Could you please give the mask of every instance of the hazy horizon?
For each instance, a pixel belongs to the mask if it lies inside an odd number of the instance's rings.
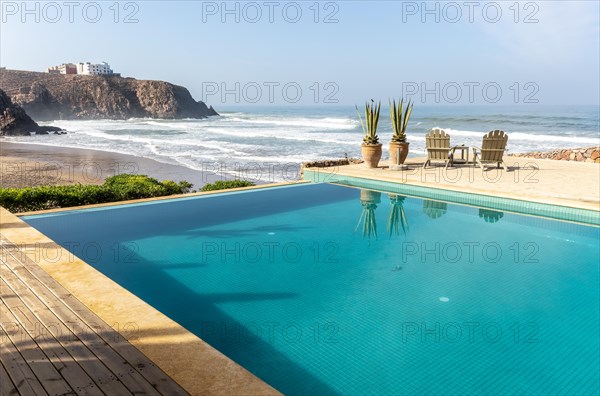
[[[596,105],[600,104],[599,2],[428,2],[424,8],[422,2],[194,2],[130,2],[112,3],[76,2],[71,7],[63,3],[17,2],[3,1],[1,5],[0,65],[9,69],[44,71],[49,66],[70,62],[108,62],[115,71],[127,77],[167,81],[188,88],[195,98],[219,108],[274,104],[280,106],[359,105],[372,98],[386,104],[389,97],[409,96],[418,104],[433,105]]]

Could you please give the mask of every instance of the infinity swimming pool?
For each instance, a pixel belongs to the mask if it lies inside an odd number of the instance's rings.
[[[24,220],[285,394],[397,394],[599,394],[600,321],[599,228],[582,225],[329,184],[300,185],[23,217]]]

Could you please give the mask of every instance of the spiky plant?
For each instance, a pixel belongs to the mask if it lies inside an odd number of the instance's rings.
[[[363,239],[369,239],[373,236],[377,240],[377,228],[375,212],[377,205],[373,203],[364,203],[360,218],[356,226],[355,231],[356,233],[362,222],[362,231]]]
[[[379,102],[376,106],[375,101],[371,99],[371,103],[366,102],[365,107],[365,121],[364,123],[357,105],[355,106],[361,125],[364,134],[363,141],[364,144],[369,144],[374,145],[379,143],[377,132],[378,123],[379,119],[381,102]]]
[[[379,203],[381,202],[381,192],[371,190],[361,189],[360,194],[360,200],[362,207],[361,215],[355,228],[355,233],[362,224],[362,233],[363,239],[368,238],[370,241],[371,237],[377,238],[377,225],[375,212]]]
[[[406,130],[410,116],[412,112],[413,105],[409,100],[404,110],[403,103],[403,99],[400,100],[399,107],[396,103],[394,98],[393,102],[390,101],[390,114],[393,131],[394,133],[391,140],[393,142],[402,143],[406,142]]]
[[[390,195],[390,201],[391,205],[389,217],[388,216],[387,230],[390,237],[394,235],[399,235],[400,225],[405,236],[409,228],[405,213],[403,207],[405,197],[396,195]]]

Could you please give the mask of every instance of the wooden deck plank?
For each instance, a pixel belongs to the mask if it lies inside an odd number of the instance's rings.
[[[45,389],[50,394],[64,394],[73,393],[72,387],[69,386],[62,376],[59,370],[42,350],[38,346],[37,342],[24,328],[32,329],[31,323],[27,324],[19,323],[18,320],[8,308],[5,303],[5,293],[0,300],[0,315],[3,319],[3,329],[24,359],[30,367],[37,378]],[[12,329],[7,326],[6,323],[13,324]]]
[[[114,395],[130,395],[131,393],[105,365],[90,351],[64,323],[49,310],[27,285],[22,282],[18,277],[5,266],[0,266],[0,272],[5,283],[15,291],[19,290],[19,299],[33,315],[33,320],[40,329],[42,323],[51,324],[46,327],[46,331],[44,335],[50,338],[50,343],[57,342],[69,355],[60,355],[61,359],[79,365],[95,385],[86,387],[93,393],[98,394],[93,390],[96,386],[102,393]]]
[[[19,394],[24,395],[48,395],[29,365],[18,351],[16,346],[12,342],[2,327],[0,325],[0,338],[3,342],[0,342],[0,357],[3,367],[5,367],[8,374],[15,385]]]
[[[63,287],[59,284],[37,265],[24,255],[21,255],[22,261],[15,258],[16,247],[0,235],[0,241],[4,246],[8,245],[11,249],[4,249],[3,254],[18,261],[24,266],[41,282],[46,285],[53,284],[48,290],[64,303],[76,315],[74,320],[80,320],[85,323],[91,324],[98,336],[121,356],[156,389],[159,393],[167,395],[187,395],[186,391],[182,388],[136,348],[132,345],[111,327],[98,317]]]
[[[40,380],[42,384],[50,394],[62,394],[66,392],[59,392],[49,388],[62,381],[66,381],[75,393],[85,395],[104,395],[91,378],[61,344],[47,330],[57,323],[40,321],[25,305],[17,295],[7,295],[3,294],[1,299],[12,315],[13,320],[16,320],[24,331],[22,333],[29,333],[28,343],[15,343],[19,351],[26,359]],[[40,353],[46,356],[59,373],[59,378],[45,378],[40,375],[41,369],[35,370],[33,365],[46,362],[40,359]],[[0,284],[5,290],[8,286],[4,280],[4,273]],[[32,359],[28,358],[25,354],[32,354]],[[43,364],[43,368],[47,369],[47,365]]]
[[[0,359],[0,395],[5,396],[11,396],[19,394],[16,387],[10,378],[5,368],[1,358]]]
[[[85,357],[96,363],[103,362],[101,369],[104,374],[103,378],[92,377],[104,392],[110,394],[122,394],[126,386],[128,393],[151,395],[156,395],[160,394],[131,364],[108,345],[96,332],[96,323],[89,324],[79,320],[70,309],[24,266],[13,258],[7,256],[6,260],[18,278],[25,284],[29,285],[35,291],[37,296],[56,317],[60,323],[67,324],[61,327],[63,333],[73,338],[78,338],[92,354]],[[118,381],[125,385],[116,388],[107,386],[110,381]],[[115,332],[113,331],[105,336],[114,339]]]
[[[79,338],[93,354],[107,366],[132,393],[145,394],[184,395],[189,394],[144,355],[111,327],[98,317],[35,263],[23,254],[16,255],[17,247],[0,234],[0,247],[2,255],[10,271],[22,283],[16,282],[15,286],[22,292],[32,298],[30,294],[21,288],[30,288],[35,289],[31,292],[39,300],[40,308],[51,312],[61,323],[66,324],[73,322],[83,324],[88,331],[84,331]]]

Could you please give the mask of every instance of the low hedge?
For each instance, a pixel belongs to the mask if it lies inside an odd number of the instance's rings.
[[[83,185],[45,186],[26,188],[0,188],[0,205],[14,213],[102,203],[163,196],[187,193],[191,191],[192,184],[183,180],[178,183],[171,181],[159,181],[144,175],[121,174],[107,178],[103,185]]]
[[[218,181],[204,185],[201,190],[202,192],[236,188],[254,186],[255,183],[244,180],[227,180],[225,181]]]

